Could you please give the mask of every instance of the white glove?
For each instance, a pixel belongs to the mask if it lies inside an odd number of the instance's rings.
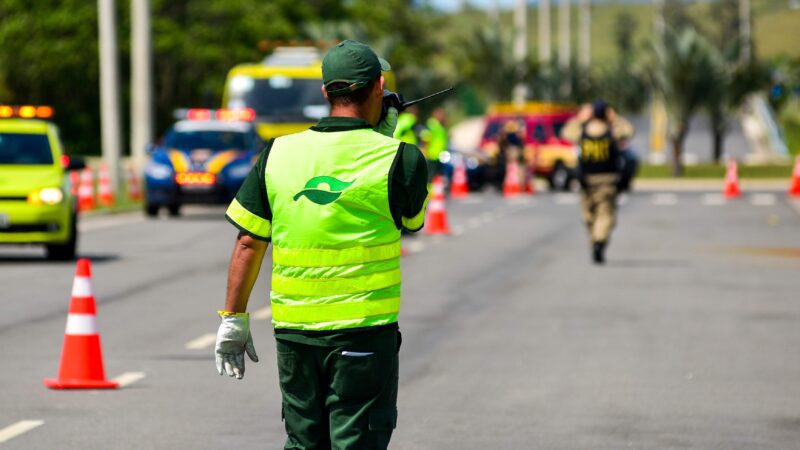
[[[258,362],[258,357],[255,350],[249,326],[249,313],[234,313],[219,311],[221,319],[221,324],[218,330],[215,351],[217,372],[221,375],[226,374],[231,377],[242,379],[245,371],[244,353],[246,353],[253,362]]]
[[[384,119],[377,124],[375,131],[388,137],[393,137],[398,121],[398,117],[399,113],[397,109],[393,107],[389,107],[386,115]]]

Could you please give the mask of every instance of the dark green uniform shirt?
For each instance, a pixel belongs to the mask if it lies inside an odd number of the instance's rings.
[[[427,195],[427,166],[425,158],[415,145],[403,143],[400,147],[389,173],[389,207],[396,225],[400,229],[402,217],[410,218],[418,215],[424,206]],[[254,167],[246,178],[236,196],[236,200],[251,213],[265,220],[272,221],[272,212],[268,201],[265,178],[266,163],[274,140],[270,140],[260,155]],[[355,335],[372,330],[372,328],[332,331],[320,331],[276,330],[276,338],[314,345],[338,345],[350,342]],[[325,117],[310,129],[320,132],[332,132],[371,128],[370,124],[364,119],[344,117]],[[244,233],[261,240],[265,239],[240,226],[229,218],[227,219]],[[397,327],[396,323],[385,327]]]

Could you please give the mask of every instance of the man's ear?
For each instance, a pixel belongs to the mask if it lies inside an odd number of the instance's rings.
[[[383,92],[385,88],[385,79],[383,75],[381,75],[377,84],[376,82],[376,87],[378,87],[381,97],[383,96]]]
[[[321,86],[321,91],[325,99],[328,100],[328,96],[327,91],[324,85]]]

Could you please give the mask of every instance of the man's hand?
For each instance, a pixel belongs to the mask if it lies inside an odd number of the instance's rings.
[[[384,119],[379,122],[375,129],[375,131],[388,137],[393,137],[397,125],[399,113],[397,109],[393,107],[389,107],[386,115]]]
[[[226,374],[231,377],[242,379],[245,371],[244,353],[246,353],[253,362],[258,362],[258,357],[255,350],[249,327],[249,315],[245,313],[234,313],[219,311],[222,320],[217,335],[215,350],[217,371],[221,375]]]

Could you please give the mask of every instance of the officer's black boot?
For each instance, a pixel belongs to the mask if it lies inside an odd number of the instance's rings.
[[[606,243],[605,241],[598,241],[593,244],[593,260],[595,264],[604,264],[605,261],[604,254]]]

